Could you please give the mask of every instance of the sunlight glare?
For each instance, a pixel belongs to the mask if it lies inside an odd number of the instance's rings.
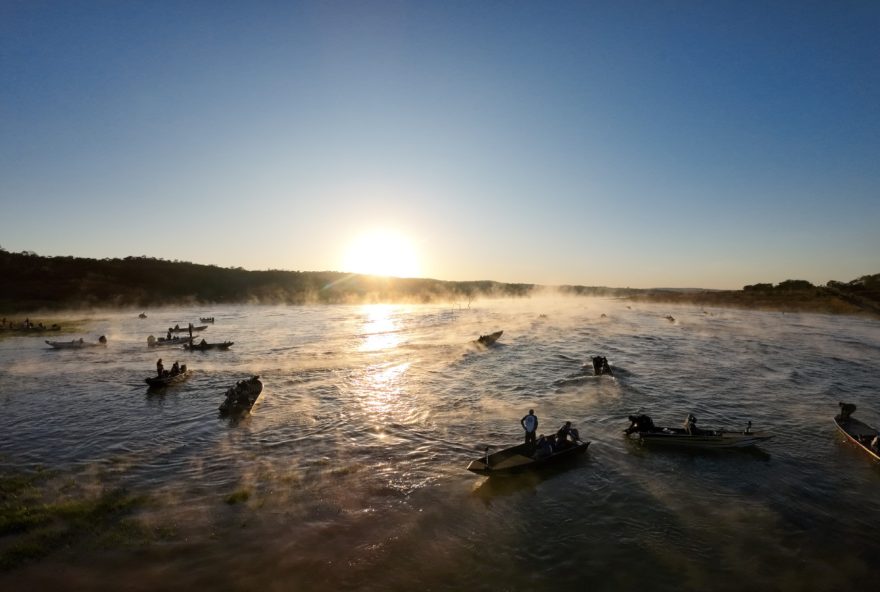
[[[420,272],[416,251],[411,241],[402,235],[391,231],[377,230],[359,236],[349,247],[344,259],[344,270],[348,272],[368,275],[402,277],[418,277]]]

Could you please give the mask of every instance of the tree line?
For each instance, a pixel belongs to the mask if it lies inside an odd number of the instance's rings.
[[[0,277],[4,278],[0,299],[0,311],[5,314],[41,310],[58,310],[103,307],[149,308],[166,305],[238,303],[285,304],[387,302],[456,303],[460,306],[478,298],[527,297],[548,289],[540,285],[489,281],[446,281],[417,278],[389,278],[329,271],[253,271],[153,258],[148,256],[97,259],[66,256],[47,257],[28,251],[13,253],[0,248]],[[816,286],[804,280],[788,280],[775,284],[754,284],[737,291],[703,290],[649,290],[568,285],[553,288],[565,295],[627,298],[636,301],[666,302],[846,313],[868,312],[880,315],[880,273],[847,282],[830,281],[824,286]]]

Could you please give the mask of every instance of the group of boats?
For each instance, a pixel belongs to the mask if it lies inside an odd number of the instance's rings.
[[[224,416],[236,415],[240,416],[250,412],[262,393],[263,385],[256,375],[247,379],[239,381],[226,391],[224,400],[219,407],[220,414]],[[147,377],[145,381],[151,389],[162,389],[185,382],[193,375],[193,371],[184,367],[179,373],[160,376]]]
[[[666,427],[656,427],[647,415],[629,416],[631,426],[623,431],[627,437],[649,447],[704,450],[731,449],[751,447],[770,439],[774,436],[766,432],[752,431],[750,421],[744,430],[738,431],[696,429],[695,421],[686,428]],[[485,455],[470,461],[466,469],[482,476],[500,476],[516,474],[558,464],[562,461],[573,458],[586,452],[590,442],[578,440],[554,450],[549,455],[541,452],[540,448],[533,443],[520,444],[489,454],[488,447]],[[850,441],[876,460],[880,461],[880,433],[877,428],[872,427],[851,416],[856,405],[840,403],[841,413],[834,417],[835,426]]]
[[[168,328],[166,336],[157,338],[152,335],[148,336],[146,344],[150,347],[175,346],[183,346],[184,349],[192,351],[227,350],[235,343],[232,341],[227,341],[210,343],[203,339],[197,342],[195,340],[197,332],[206,330],[209,326],[206,324],[197,326],[191,323],[184,326],[177,325]],[[215,321],[214,317],[202,317],[199,322],[213,324]],[[185,333],[185,335],[178,335],[181,333]]]

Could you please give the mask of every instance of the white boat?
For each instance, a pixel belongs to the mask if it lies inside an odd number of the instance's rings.
[[[94,347],[105,347],[107,343],[106,336],[101,336],[97,342],[89,342],[85,341],[81,338],[77,340],[65,341],[54,341],[44,340],[51,347],[55,349],[78,349]]]

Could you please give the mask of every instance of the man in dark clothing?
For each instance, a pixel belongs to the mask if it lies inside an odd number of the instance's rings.
[[[162,363],[162,358],[158,359],[158,360],[156,365],[158,377],[163,377],[163,375],[164,367]]]
[[[577,430],[571,427],[571,421],[566,421],[564,425],[557,431],[556,438],[557,446],[560,448],[565,448],[579,440],[579,434]]]
[[[646,415],[643,414],[635,416],[629,416],[628,418],[631,422],[631,426],[625,430],[626,435],[635,432],[647,432],[654,431],[655,427],[652,419]]]
[[[531,443],[534,444],[536,440],[536,432],[538,425],[538,419],[533,409],[530,409],[527,415],[522,418],[521,423],[525,431],[525,443],[527,444]]]

